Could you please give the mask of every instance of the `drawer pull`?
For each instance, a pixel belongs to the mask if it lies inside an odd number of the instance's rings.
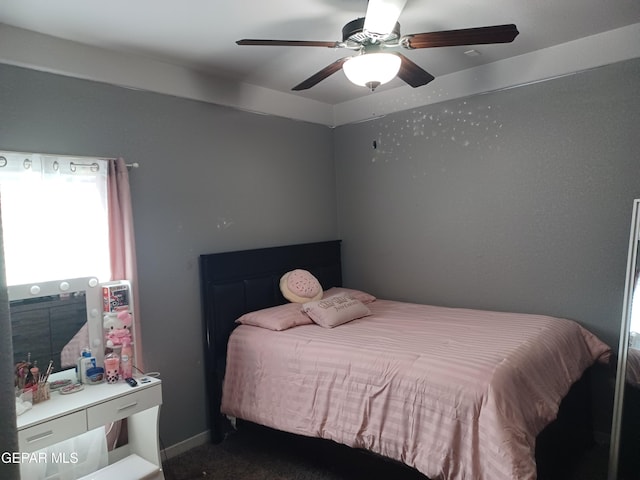
[[[53,430],[48,430],[50,431],[43,432],[39,434],[29,437],[25,440],[29,443],[32,443],[49,437],[53,435]]]
[[[138,403],[139,402],[135,401],[131,403],[120,407],[118,409],[119,412],[130,408],[136,406]]]

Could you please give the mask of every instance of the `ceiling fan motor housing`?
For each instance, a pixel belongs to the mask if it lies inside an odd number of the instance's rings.
[[[397,21],[393,30],[387,34],[383,35],[376,35],[364,32],[365,17],[361,17],[350,22],[345,25],[342,30],[342,34],[343,42],[346,43],[352,42],[360,45],[378,39],[384,42],[397,40],[400,36],[400,25]]]

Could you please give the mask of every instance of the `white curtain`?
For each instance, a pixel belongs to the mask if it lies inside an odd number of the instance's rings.
[[[107,209],[107,182],[108,164],[106,160],[0,152],[0,188],[3,204],[3,229],[5,233],[5,258],[7,281],[9,285],[68,278],[95,276],[101,281],[108,281],[110,276]]]

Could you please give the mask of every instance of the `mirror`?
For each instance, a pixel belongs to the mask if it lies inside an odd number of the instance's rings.
[[[52,360],[55,372],[75,367],[75,360],[79,355],[79,349],[89,346],[97,361],[102,363],[104,353],[101,306],[101,290],[97,278],[92,277],[79,278],[9,286],[8,291],[10,306],[14,355],[14,363],[24,360],[29,356],[32,362],[36,360],[39,366],[44,367]]]
[[[608,480],[629,480],[638,478],[640,470],[640,420],[640,290],[639,281],[640,265],[638,255],[640,236],[640,199],[634,200],[630,235],[621,326],[617,367]]]

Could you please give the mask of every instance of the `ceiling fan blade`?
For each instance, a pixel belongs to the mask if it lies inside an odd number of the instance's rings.
[[[333,41],[314,41],[292,40],[280,40],[258,39],[242,39],[235,42],[238,45],[269,46],[296,46],[319,47],[337,48],[341,46],[339,42]]]
[[[345,57],[337,60],[307,79],[291,89],[297,91],[309,89],[328,77],[341,69],[343,64],[349,57]]]
[[[405,5],[407,0],[369,0],[368,3],[363,29],[367,32],[378,35],[386,35],[393,31],[401,12]]]
[[[507,43],[512,42],[519,33],[514,23],[513,24],[500,25],[434,32],[413,34],[403,37],[402,44],[408,48],[413,49],[450,46],[503,43]]]
[[[415,63],[403,55],[398,53],[395,54],[401,58],[401,65],[397,76],[409,85],[414,88],[422,86],[432,81],[435,77],[427,72]]]

